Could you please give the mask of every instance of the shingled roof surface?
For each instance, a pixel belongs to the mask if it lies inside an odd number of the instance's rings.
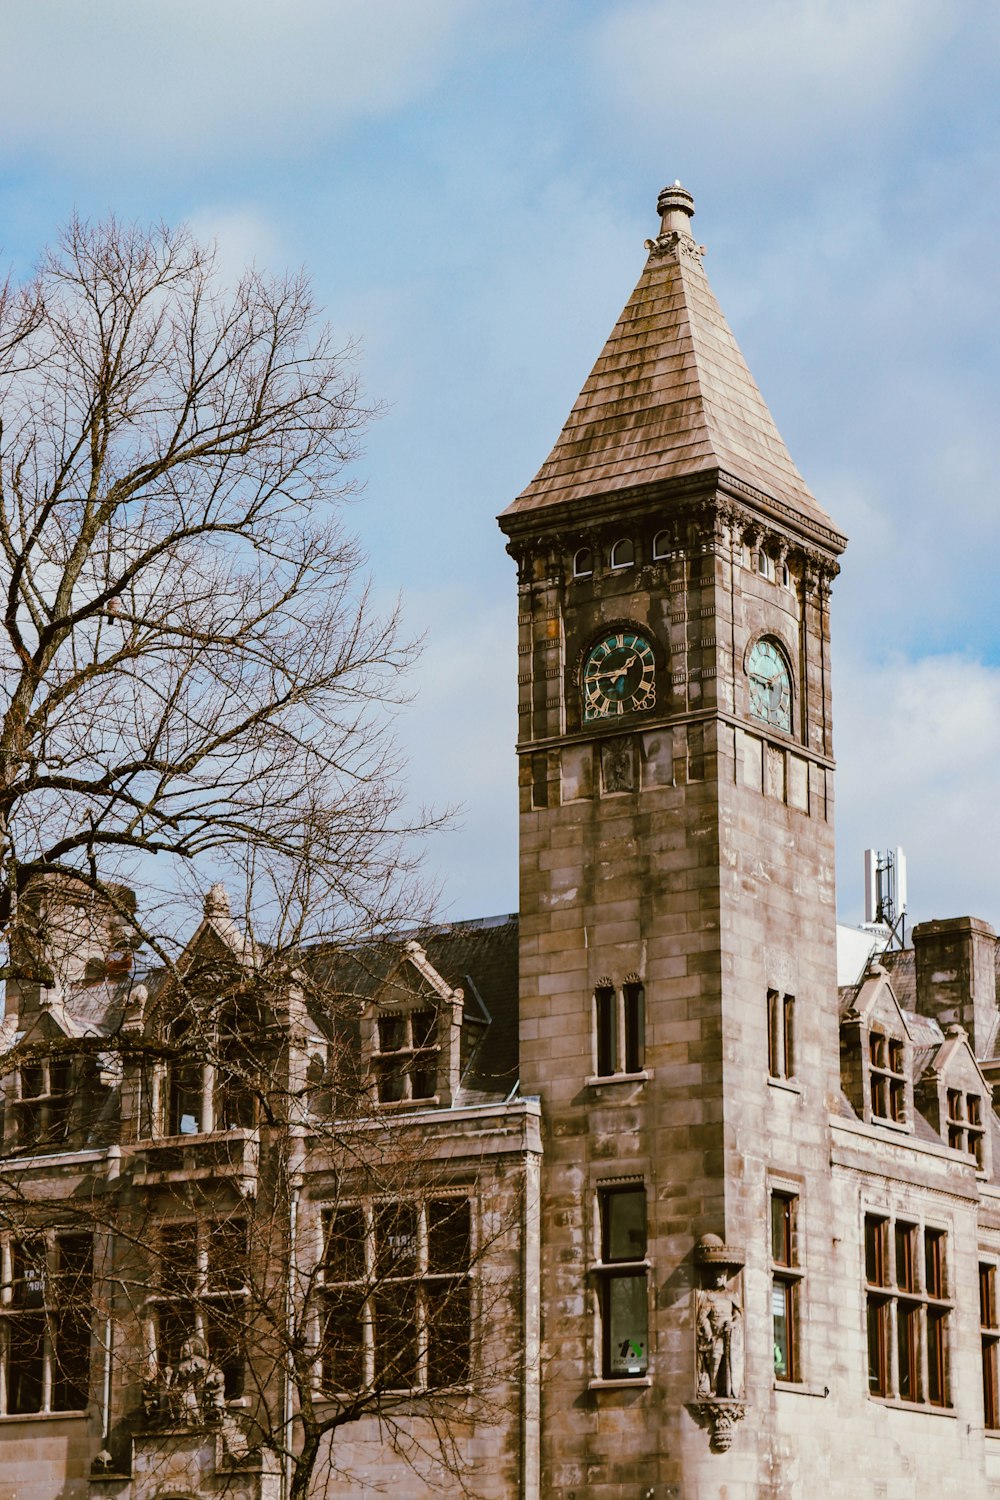
[[[513,914],[409,931],[406,936],[368,944],[349,952],[327,951],[306,956],[305,964],[318,988],[358,1001],[368,1000],[378,992],[403,959],[407,939],[417,940],[437,974],[451,987],[464,990],[461,1103],[502,1099],[508,1095],[518,1079],[518,916]]]
[[[551,453],[538,474],[504,514],[509,516],[551,505],[720,470],[789,505],[828,531],[834,525],[811,494],[790,456],[713,293],[691,236],[680,234],[672,247],[656,241],[634,292],[612,332]]]

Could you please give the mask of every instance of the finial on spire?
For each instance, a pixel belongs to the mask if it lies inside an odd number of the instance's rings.
[[[661,235],[674,232],[691,238],[690,220],[694,213],[694,201],[692,195],[676,179],[674,184],[661,190],[657,202],[657,211],[661,216]]]
[[[211,886],[204,898],[204,912],[206,917],[221,916],[228,917],[232,915],[227,891],[223,883],[216,883]]]

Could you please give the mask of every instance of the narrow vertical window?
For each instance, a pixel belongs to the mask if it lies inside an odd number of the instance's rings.
[[[799,1201],[797,1195],[781,1191],[771,1193],[772,1309],[774,1372],[776,1380],[799,1382],[799,1314],[802,1280],[798,1252],[798,1215]]]
[[[641,1071],[644,1065],[644,987],[639,981],[629,981],[623,987],[624,1030],[625,1050],[624,1065],[626,1073],[635,1073]]]
[[[794,1053],[795,1041],[794,1010],[795,1006],[795,997],[786,994],[783,999],[783,1049],[782,1056],[785,1078],[794,1077],[795,1071]]]
[[[988,1430],[1000,1429],[1000,1390],[998,1386],[998,1343],[1000,1339],[1000,1329],[997,1322],[996,1267],[991,1262],[979,1265],[979,1288],[984,1408],[984,1424]]]
[[[865,1215],[865,1268],[867,1285],[866,1307],[869,1393],[880,1396],[889,1396],[888,1299],[884,1294],[871,1289],[884,1287],[888,1281],[887,1231],[889,1221],[872,1215]]]
[[[599,1191],[601,1257],[598,1269],[602,1336],[602,1374],[608,1380],[644,1376],[648,1368],[648,1305],[646,1255],[647,1234],[646,1195],[644,1187],[614,1187]]]
[[[617,998],[614,988],[609,985],[600,985],[595,991],[595,1012],[597,1051],[597,1074],[602,1077],[613,1075],[617,1070]]]
[[[768,1069],[770,1078],[789,1079],[795,1076],[795,996],[768,989],[767,994],[768,1055]]]
[[[900,1398],[909,1401],[919,1401],[919,1303],[900,1296],[896,1308],[897,1364]],[[901,1293],[913,1293],[917,1292],[915,1244],[918,1229],[914,1225],[897,1222],[894,1228],[894,1243],[896,1284]]]

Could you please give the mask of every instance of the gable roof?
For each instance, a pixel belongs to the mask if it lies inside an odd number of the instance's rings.
[[[789,454],[712,291],[702,265],[703,248],[695,245],[688,224],[694,201],[678,184],[659,195],[664,227],[656,241],[647,241],[649,255],[636,287],[604,347],[549,456],[534,479],[503,514],[502,520],[564,502],[574,502],[698,476],[724,484],[725,477],[751,487],[785,519],[797,517],[838,552],[846,542],[812,495]]]

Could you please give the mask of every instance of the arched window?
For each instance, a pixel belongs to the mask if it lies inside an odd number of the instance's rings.
[[[758,573],[763,577],[773,582],[775,578],[775,565],[773,557],[761,547],[758,553]]]
[[[781,571],[782,585],[787,588],[791,587],[791,577],[787,562],[783,562],[781,566]]]
[[[657,533],[654,539],[652,553],[654,560],[659,560],[668,556],[670,549],[671,538],[669,533],[665,530]]]
[[[613,569],[621,569],[633,566],[635,559],[635,550],[633,541],[627,537],[617,541],[611,549],[610,564]]]
[[[593,571],[593,555],[591,549],[584,547],[577,551],[573,560],[573,576],[579,578],[591,576]]]

